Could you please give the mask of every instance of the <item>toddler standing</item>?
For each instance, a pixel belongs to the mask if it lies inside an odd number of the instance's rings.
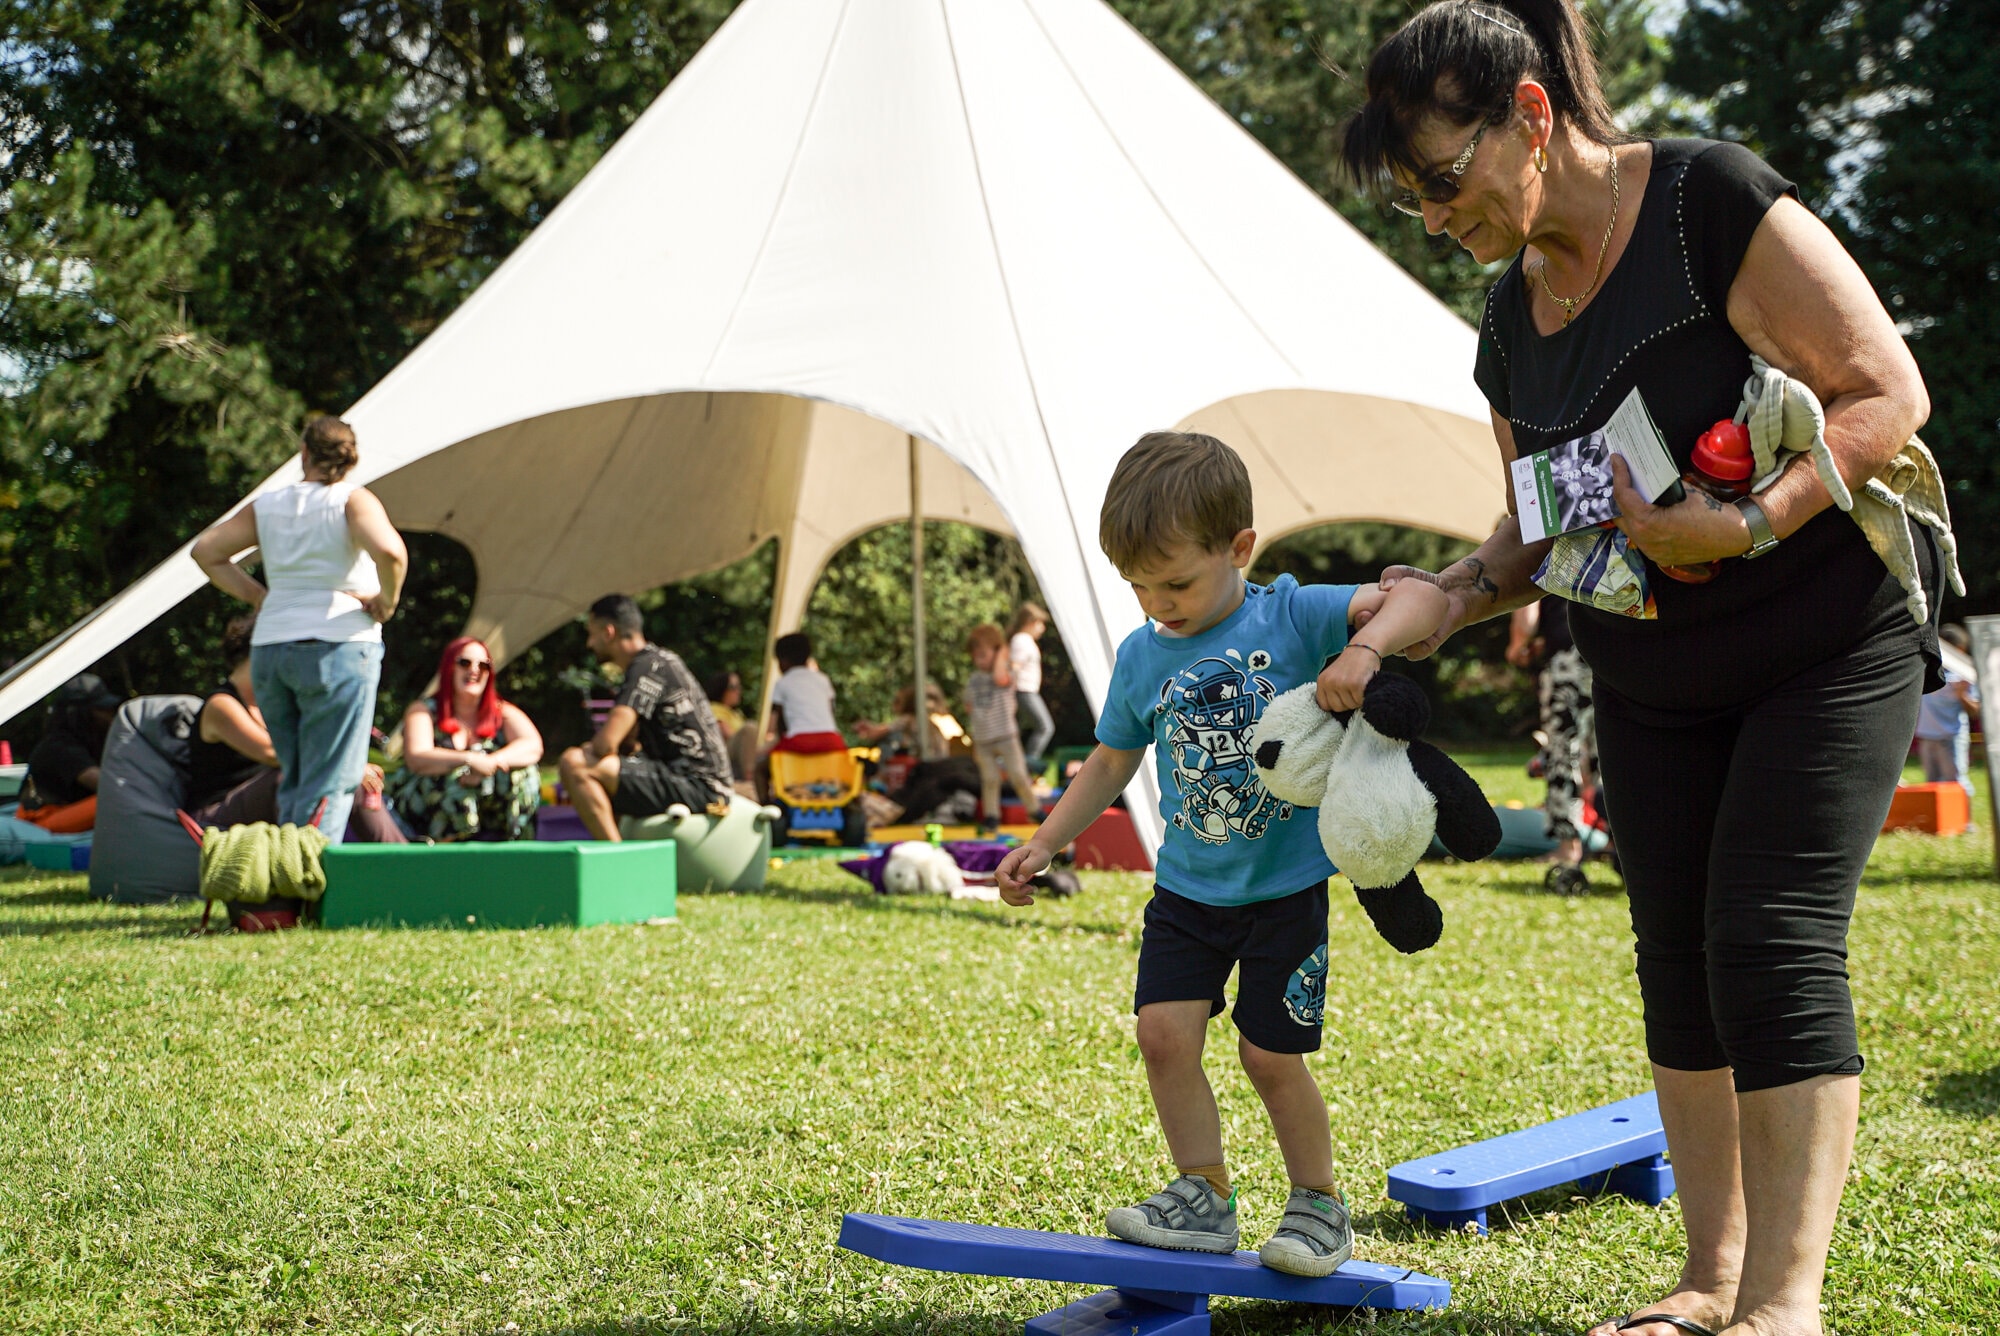
[[[995,875],[1007,904],[1032,904],[1031,878],[1124,792],[1152,747],[1156,761],[1166,837],[1156,857],[1156,891],[1146,910],[1134,998],[1137,1037],[1157,1115],[1179,1175],[1159,1193],[1106,1215],[1110,1234],[1146,1246],[1227,1253],[1238,1245],[1237,1198],[1225,1161],[1217,1104],[1201,1064],[1207,1024],[1225,1009],[1224,984],[1235,971],[1238,1055],[1270,1118],[1291,1185],[1281,1222],[1258,1253],[1265,1265],[1297,1275],[1326,1276],[1350,1256],[1349,1209],[1335,1186],[1327,1108],[1302,1055],[1319,1049],[1328,973],[1327,879],[1333,870],[1319,841],[1314,813],[1279,801],[1263,789],[1250,754],[1255,723],[1274,696],[1316,678],[1323,709],[1354,710],[1382,659],[1432,635],[1447,613],[1443,591],[1414,579],[1393,586],[1300,586],[1289,576],[1258,586],[1243,578],[1255,547],[1250,480],[1241,459],[1218,439],[1194,433],[1163,432],[1141,438],[1114,470],[1101,515],[1100,542],[1150,619],[1121,644],[1098,728],[1099,744],[1035,836],[1003,860]]]

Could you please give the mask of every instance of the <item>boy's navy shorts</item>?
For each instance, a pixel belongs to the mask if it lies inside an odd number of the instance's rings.
[[[1325,881],[1286,897],[1237,906],[1209,906],[1158,886],[1146,909],[1133,1009],[1159,1002],[1207,1000],[1211,1017],[1225,1010],[1224,985],[1232,971],[1240,966],[1233,1020],[1243,1036],[1257,1047],[1276,1053],[1307,1053],[1320,1048],[1328,963],[1328,889]]]

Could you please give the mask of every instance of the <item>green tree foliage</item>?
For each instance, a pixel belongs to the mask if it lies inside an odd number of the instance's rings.
[[[1993,377],[1994,347],[2000,347],[2000,263],[1993,248],[2000,235],[2000,8],[1984,0],[1794,0],[1783,3],[1731,1],[1692,6],[1674,33],[1670,78],[1690,93],[1712,98],[1715,133],[1750,145],[1800,187],[1802,197],[1842,238],[1907,334],[1932,396],[1932,417],[1923,433],[1952,485],[1952,504],[1971,611],[2000,606],[2000,380]]]
[[[803,629],[813,636],[818,659],[842,693],[838,713],[843,724],[856,719],[887,719],[894,694],[914,680],[909,525],[903,522],[875,530],[845,547],[830,561],[809,602]],[[971,665],[965,642],[973,626],[990,622],[1005,630],[1021,601],[1046,604],[1017,542],[958,522],[925,523],[925,611],[928,672],[963,718],[961,703]],[[1095,724],[1056,631],[1052,627],[1040,642],[1045,665],[1043,692],[1056,721],[1058,744],[1089,743]]]
[[[0,7],[0,584],[0,664],[24,654],[166,557],[297,447],[292,436],[304,411],[345,408],[434,328],[569,190],[710,35],[734,0],[344,0],[278,6],[242,0],[29,0]],[[131,690],[185,689],[206,681],[227,599],[204,592],[106,665]],[[415,637],[392,637],[391,677],[431,670]],[[31,719],[6,729],[18,741],[37,727]],[[439,600],[468,592],[445,581]]]
[[[1339,171],[1341,126],[1363,98],[1367,63],[1374,50],[1420,7],[1398,0],[1110,0],[1118,10],[1307,185],[1468,321],[1478,319],[1486,290],[1504,266],[1480,267],[1447,236],[1428,237],[1419,223],[1354,190]],[[1631,129],[1649,131],[1668,113],[1652,99],[1664,59],[1663,44],[1645,28],[1655,0],[1587,0],[1585,6],[1606,72],[1606,93]],[[1440,367],[1439,375],[1470,375],[1470,368]]]

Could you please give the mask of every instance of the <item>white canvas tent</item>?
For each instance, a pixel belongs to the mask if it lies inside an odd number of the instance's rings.
[[[1502,506],[1499,469],[1470,372],[1475,335],[1291,175],[1099,0],[748,0],[543,225],[432,336],[346,413],[362,444],[360,470],[403,528],[445,531],[471,548],[480,574],[470,629],[507,657],[611,590],[645,588],[732,562],[774,536],[782,546],[774,628],[794,625],[824,560],[853,534],[908,513],[909,439],[927,443],[923,510],[1019,536],[1093,706],[1101,702],[1116,645],[1140,614],[1095,543],[1097,509],[1116,457],[1144,430],[1179,424],[1216,432],[1249,460],[1265,540],[1320,522],[1364,517],[1482,536]],[[29,707],[193,592],[202,577],[183,549],[0,681],[0,721]],[[294,462],[263,485],[295,480]]]

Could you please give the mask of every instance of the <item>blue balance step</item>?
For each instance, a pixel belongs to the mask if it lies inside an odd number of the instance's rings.
[[[1263,1267],[1251,1251],[1227,1255],[1159,1250],[1112,1239],[1030,1230],[856,1213],[845,1215],[838,1242],[844,1248],[896,1265],[943,1272],[1101,1285],[1115,1287],[1027,1321],[1025,1336],[1210,1336],[1209,1296],[1216,1295],[1329,1305],[1392,1309],[1445,1308],[1450,1294],[1449,1282],[1399,1267],[1352,1260],[1324,1279],[1296,1277]]]
[[[1666,1144],[1655,1093],[1649,1092],[1604,1107],[1397,1165],[1389,1171],[1387,1196],[1403,1203],[1410,1218],[1455,1228],[1471,1223],[1485,1233],[1488,1207],[1532,1192],[1574,1182],[1588,1195],[1612,1191],[1655,1206],[1674,1193],[1674,1174],[1665,1159]]]

